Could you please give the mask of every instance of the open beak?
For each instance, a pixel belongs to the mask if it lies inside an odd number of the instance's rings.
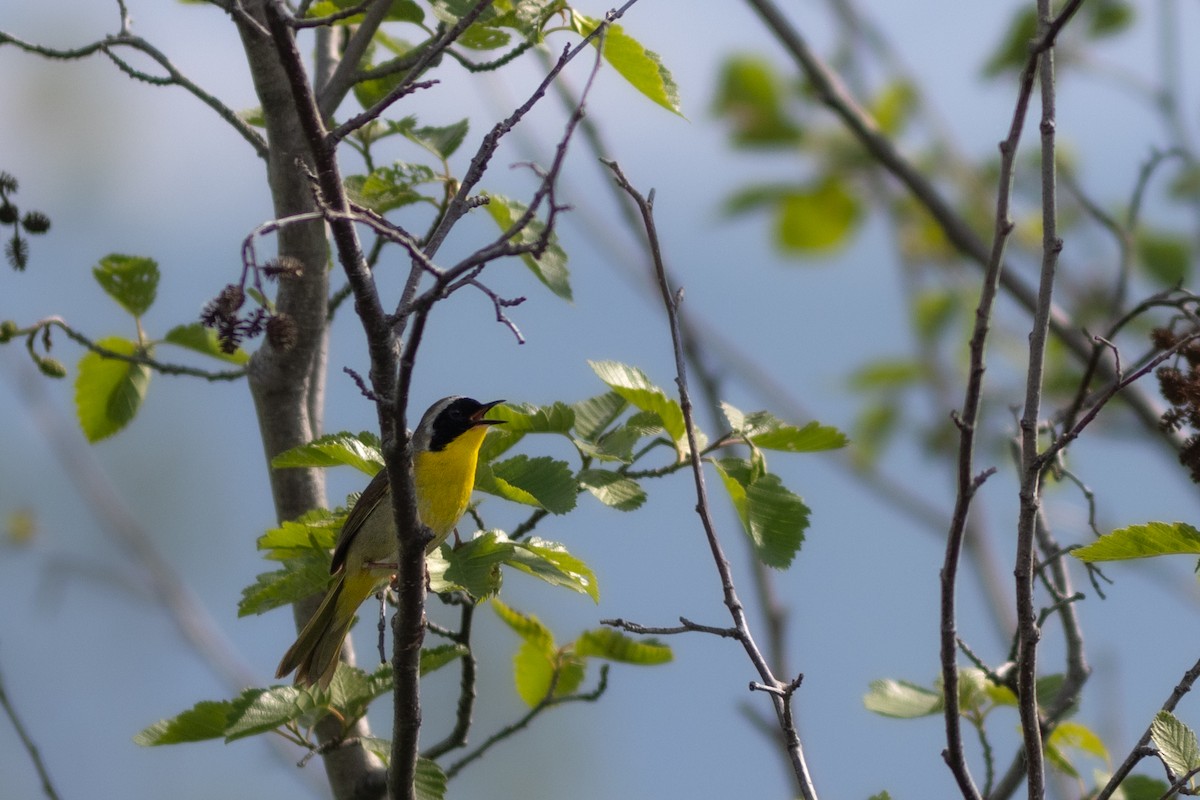
[[[505,424],[505,420],[486,419],[485,416],[490,409],[504,402],[504,400],[497,400],[482,404],[481,408],[471,416],[472,422],[476,425],[486,425]]]

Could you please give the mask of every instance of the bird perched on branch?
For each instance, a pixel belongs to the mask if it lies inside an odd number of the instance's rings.
[[[319,607],[280,661],[275,677],[280,678],[295,670],[297,684],[328,686],[336,670],[342,645],[360,605],[383,586],[396,570],[399,555],[387,471],[382,469],[370,482],[348,514],[332,555],[331,572],[336,578]],[[428,555],[447,538],[466,509],[473,488],[478,455],[488,427],[504,421],[485,418],[488,411],[503,400],[483,403],[467,397],[453,396],[437,401],[425,412],[412,436],[414,486],[419,519],[434,534],[425,551]]]

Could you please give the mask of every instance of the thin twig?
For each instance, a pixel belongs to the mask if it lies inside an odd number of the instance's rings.
[[[0,705],[13,726],[40,779],[43,792],[49,800],[59,800],[59,795],[54,786],[53,780],[37,746],[28,732],[15,708],[10,701],[4,686],[2,673],[0,675]]]
[[[607,166],[611,169],[618,184],[631,198],[639,209],[647,237],[648,247],[671,332],[676,368],[676,381],[687,435],[688,451],[687,457],[692,469],[697,499],[696,511],[700,517],[712,557],[721,581],[723,598],[738,633],[738,638],[765,686],[783,690],[792,684],[778,681],[756,643],[734,584],[731,568],[716,530],[709,506],[687,377],[687,368],[678,319],[679,294],[674,293],[667,279],[653,214],[653,192],[647,198],[631,185],[615,162],[607,161]],[[817,795],[805,759],[803,748],[792,712],[793,690],[770,694],[801,795],[806,800],[816,800]]]

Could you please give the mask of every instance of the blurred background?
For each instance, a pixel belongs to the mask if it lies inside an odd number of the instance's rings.
[[[624,29],[660,56],[677,79],[684,118],[654,105],[605,68],[587,105],[611,156],[642,191],[655,188],[658,228],[689,319],[707,336],[705,355],[734,406],[838,426],[857,440],[849,454],[768,455],[772,470],[812,508],[812,526],[793,567],[772,577],[787,616],[786,661],[806,678],[795,699],[816,789],[827,797],[950,797],[940,717],[905,722],[871,715],[861,701],[871,681],[889,676],[931,686],[938,671],[938,573],[954,487],[940,435],[962,396],[959,382],[939,393],[871,383],[871,367],[919,362],[922,345],[910,325],[914,280],[959,297],[950,362],[961,355],[979,270],[950,260],[917,274],[895,226],[863,199],[852,230],[828,248],[785,248],[766,206],[730,216],[727,202],[752,186],[812,181],[854,151],[834,119],[803,93],[795,67],[748,6],[642,0],[623,19]],[[141,413],[124,433],[88,447],[74,422],[72,382],[43,379],[17,341],[0,350],[0,509],[10,532],[0,554],[0,675],[63,796],[152,797],[322,796],[323,770],[256,740],[143,749],[131,741],[143,727],[204,701],[235,694],[155,603],[139,561],[104,528],[65,464],[104,478],[207,614],[252,681],[265,686],[295,632],[287,610],[238,620],[240,590],[265,568],[253,542],[275,519],[247,387],[154,375]],[[202,305],[239,274],[242,238],[272,215],[261,163],[231,129],[184,91],[132,82],[103,57],[56,63],[0,45],[0,168],[20,179],[19,204],[51,216],[51,233],[31,239],[27,271],[0,270],[0,317],[23,325],[56,314],[95,337],[134,334],[127,316],[93,285],[89,269],[112,251],[152,257],[163,271],[157,301],[144,320],[151,337],[197,318]],[[675,662],[655,669],[615,666],[601,701],[560,707],[465,771],[449,788],[449,797],[791,796],[795,790],[778,749],[756,723],[770,712],[768,700],[745,689],[755,675],[739,647],[711,636],[674,636]],[[450,393],[534,403],[575,402],[603,391],[586,360],[611,359],[639,366],[668,391],[674,377],[668,330],[644,260],[593,152],[574,142],[559,198],[573,207],[558,233],[569,256],[574,303],[554,298],[517,262],[488,270],[489,286],[529,300],[510,313],[528,341],[520,346],[482,295],[461,291],[434,313],[416,375],[414,409]],[[795,27],[869,99],[891,85],[911,85],[913,122],[897,139],[965,211],[994,202],[987,166],[1012,119],[1016,81],[1002,66],[986,72],[1025,3],[791,1],[782,4]],[[1169,46],[1182,31],[1200,30],[1200,7],[1165,0],[1132,4],[1127,27],[1084,41],[1060,67],[1058,132],[1078,186],[1112,215],[1123,213],[1150,154],[1181,144],[1154,98],[1171,74],[1182,121],[1195,126],[1199,56]],[[513,573],[503,586],[506,603],[538,614],[564,642],[608,616],[667,626],[683,615],[702,624],[727,625],[719,584],[695,513],[690,478],[684,472],[652,485],[645,508],[627,515],[581,496],[579,509],[538,529],[589,563],[600,578],[600,606]],[[1121,760],[1195,656],[1197,592],[1190,559],[1110,566],[1105,601],[1078,577],[1092,674],[1079,715]],[[1098,528],[1197,518],[1196,488],[1163,445],[1116,410],[1073,450],[1073,467],[1095,493]],[[234,27],[217,8],[132,1],[133,30],[167,54],[184,74],[237,110],[257,106]],[[976,508],[1008,596],[1017,494],[1004,438],[1013,432],[1028,319],[1005,299],[990,363],[989,440],[976,465],[999,467]],[[535,88],[543,68],[532,55],[482,80],[445,68],[441,85],[410,100],[424,124],[472,120],[460,169],[484,133]],[[76,47],[118,30],[116,3],[52,0],[0,8],[0,30],[50,47]],[[767,70],[807,137],[735,148],[738,121],[729,101],[738,63]],[[481,664],[476,742],[524,713],[509,668],[518,639],[485,608],[476,627]],[[563,106],[548,97],[502,147],[484,186],[520,199],[535,185],[519,161],[549,162],[563,126]],[[333,329],[326,431],[372,429],[376,413],[341,368],[368,369],[359,325],[345,312]],[[1110,279],[1118,256],[1110,236],[1076,216],[1063,253],[1063,285],[1079,290]],[[985,660],[1002,663],[1009,646],[973,570],[962,576],[960,632]],[[0,723],[0,800],[39,796],[39,780],[7,719]],[[710,474],[722,534],[755,626],[761,626],[743,534]],[[1050,490],[1049,515],[1063,545],[1090,540],[1087,499],[1066,486]],[[424,683],[427,742],[449,730],[457,674],[448,669]],[[1160,180],[1149,182],[1142,217],[1161,230],[1186,230],[1193,217]],[[448,262],[493,235],[487,220],[460,227],[441,255]],[[1027,123],[1019,187],[1036,188],[1036,104]],[[1020,245],[1041,235],[1019,197],[1014,264],[1036,266]],[[992,719],[1000,769],[1012,758],[1017,717]],[[490,525],[512,528],[525,514],[488,496],[480,507]],[[360,488],[361,475],[330,471],[331,503]],[[565,442],[525,439],[524,452],[572,457]],[[1043,671],[1062,669],[1057,628],[1044,640]],[[82,351],[60,335],[53,352],[72,369]],[[393,254],[380,271],[387,290],[407,265]],[[869,425],[881,406],[893,408],[888,437]],[[565,83],[582,87],[591,59],[570,67]],[[1130,291],[1137,298],[1163,285],[1143,273]],[[373,629],[359,635],[360,661],[372,660]],[[390,710],[380,701],[373,727],[385,737]],[[1200,709],[1185,699],[1178,716],[1200,725]],[[1076,759],[1086,784],[1103,759]],[[930,512],[925,522],[896,502],[898,495]],[[947,174],[954,164],[976,164],[975,179]],[[901,197],[894,183],[879,177],[879,198]],[[578,8],[596,18],[607,9],[583,0]],[[202,362],[162,346],[160,357]],[[575,37],[552,35],[552,51]]]

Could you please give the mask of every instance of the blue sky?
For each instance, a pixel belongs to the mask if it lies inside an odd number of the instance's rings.
[[[141,750],[130,738],[148,723],[229,692],[147,600],[142,578],[63,475],[38,425],[72,426],[72,385],[47,383],[32,405],[17,387],[34,376],[20,346],[0,350],[0,516],[25,507],[35,513],[39,535],[28,549],[0,548],[0,671],[66,798],[103,787],[115,797],[231,797],[292,794],[320,771],[299,774],[256,741]],[[624,20],[627,30],[661,55],[678,79],[686,121],[648,103],[608,70],[602,73],[589,107],[627,176],[642,189],[655,188],[659,228],[671,267],[687,292],[683,312],[732,341],[818,420],[848,429],[859,407],[845,377],[858,363],[909,347],[896,258],[883,226],[871,223],[848,249],[813,263],[784,260],[771,249],[763,218],[723,219],[719,202],[746,183],[796,173],[789,158],[734,154],[709,109],[720,56],[747,51],[787,64],[756,19],[736,4],[679,5],[642,0]],[[90,266],[110,251],[152,256],[164,272],[157,303],[145,320],[153,335],[196,317],[202,303],[238,274],[240,240],[271,214],[261,166],[236,135],[184,92],[133,84],[103,59],[54,65],[0,46],[0,166],[22,180],[18,201],[51,214],[52,234],[33,241],[28,273],[0,272],[0,317],[25,322],[56,313],[95,335],[130,334],[128,319],[91,285]],[[770,455],[770,464],[813,510],[812,527],[796,565],[775,578],[791,611],[787,659],[806,678],[797,698],[810,767],[820,793],[860,799],[886,788],[896,797],[949,796],[953,784],[940,758],[940,719],[897,722],[866,713],[860,699],[873,678],[894,677],[928,684],[936,673],[938,539],[862,488],[829,455]],[[654,669],[614,667],[604,700],[558,710],[469,770],[451,786],[451,797],[784,796],[793,791],[776,752],[745,719],[744,708],[766,713],[766,699],[744,691],[754,675],[739,648],[699,635],[674,638],[675,663]],[[670,344],[657,298],[629,276],[644,266],[589,153],[573,148],[562,197],[575,207],[560,233],[572,259],[573,305],[551,296],[515,263],[487,273],[495,289],[530,298],[512,314],[528,340],[523,346],[493,320],[487,298],[462,292],[438,310],[416,376],[415,407],[452,393],[535,403],[572,402],[602,390],[585,361],[608,358],[638,365],[663,387],[673,380]],[[262,684],[294,633],[286,611],[237,620],[239,591],[263,568],[253,544],[273,514],[247,388],[156,376],[141,414],[126,432],[89,450],[102,470]],[[725,625],[719,585],[695,516],[688,478],[682,474],[655,487],[645,510],[628,516],[590,502],[541,531],[588,561],[600,577],[601,605],[510,575],[503,590],[507,603],[539,614],[565,641],[605,616],[669,625],[679,616]],[[1195,632],[1196,588],[1186,558],[1176,563],[1113,567],[1108,602],[1087,601],[1082,610],[1096,670],[1081,718],[1105,735],[1118,761],[1195,656],[1186,645]],[[980,80],[978,70],[1017,3],[862,2],[923,86],[961,150],[973,157],[993,153],[1011,117],[1012,85]],[[1059,133],[1077,153],[1090,189],[1120,204],[1147,153],[1165,139],[1143,106],[1105,80],[1072,76],[1062,86]],[[1077,453],[1109,525],[1196,517],[1194,486],[1157,451],[1134,439],[1100,439],[1082,444]],[[135,29],[236,110],[255,105],[232,26],[215,8],[133,2]],[[413,100],[415,112],[431,122],[473,119],[465,149],[539,79],[532,60],[477,85],[449,74],[443,86]],[[0,29],[60,47],[87,42],[114,30],[116,7],[74,0],[10,6],[0,13]],[[476,742],[523,711],[507,676],[517,640],[485,610],[480,614],[481,700]],[[326,429],[369,429],[375,413],[340,368],[366,369],[359,329],[345,316],[334,333]],[[507,163],[548,156],[562,126],[552,102],[533,115],[498,158],[489,186],[519,197],[532,181]],[[953,498],[949,472],[910,447],[891,455],[884,466],[915,493],[948,512]],[[1153,78],[1153,19],[1149,7],[1136,30],[1099,52],[1113,71]],[[36,796],[36,779],[6,722],[0,726],[0,798]],[[1005,643],[989,631],[976,589],[963,586],[963,629],[987,658],[1001,659]],[[752,596],[743,537],[709,474],[721,529],[744,597]],[[1011,472],[1002,470],[980,498],[995,531],[1010,530],[1015,492]],[[822,53],[833,41],[824,3],[792,2],[786,11]],[[1085,538],[1083,501],[1064,491],[1050,498],[1064,540]],[[438,700],[455,690],[448,671],[426,683],[428,742],[450,724]],[[752,387],[732,383],[726,398],[747,411],[768,405]],[[482,506],[491,524],[510,527],[524,516],[489,497]],[[360,488],[358,475],[330,473],[331,499]],[[467,226],[442,257],[469,252],[479,227]],[[994,724],[1002,752],[1011,752],[1015,715]],[[527,452],[570,457],[558,442],[530,442]],[[71,365],[79,354],[60,336],[55,349]],[[1067,244],[1066,269],[1086,269]],[[1048,636],[1046,669],[1055,670],[1056,647]],[[1006,565],[1010,552],[999,532],[995,547]],[[576,64],[568,80],[581,86],[585,67]]]

